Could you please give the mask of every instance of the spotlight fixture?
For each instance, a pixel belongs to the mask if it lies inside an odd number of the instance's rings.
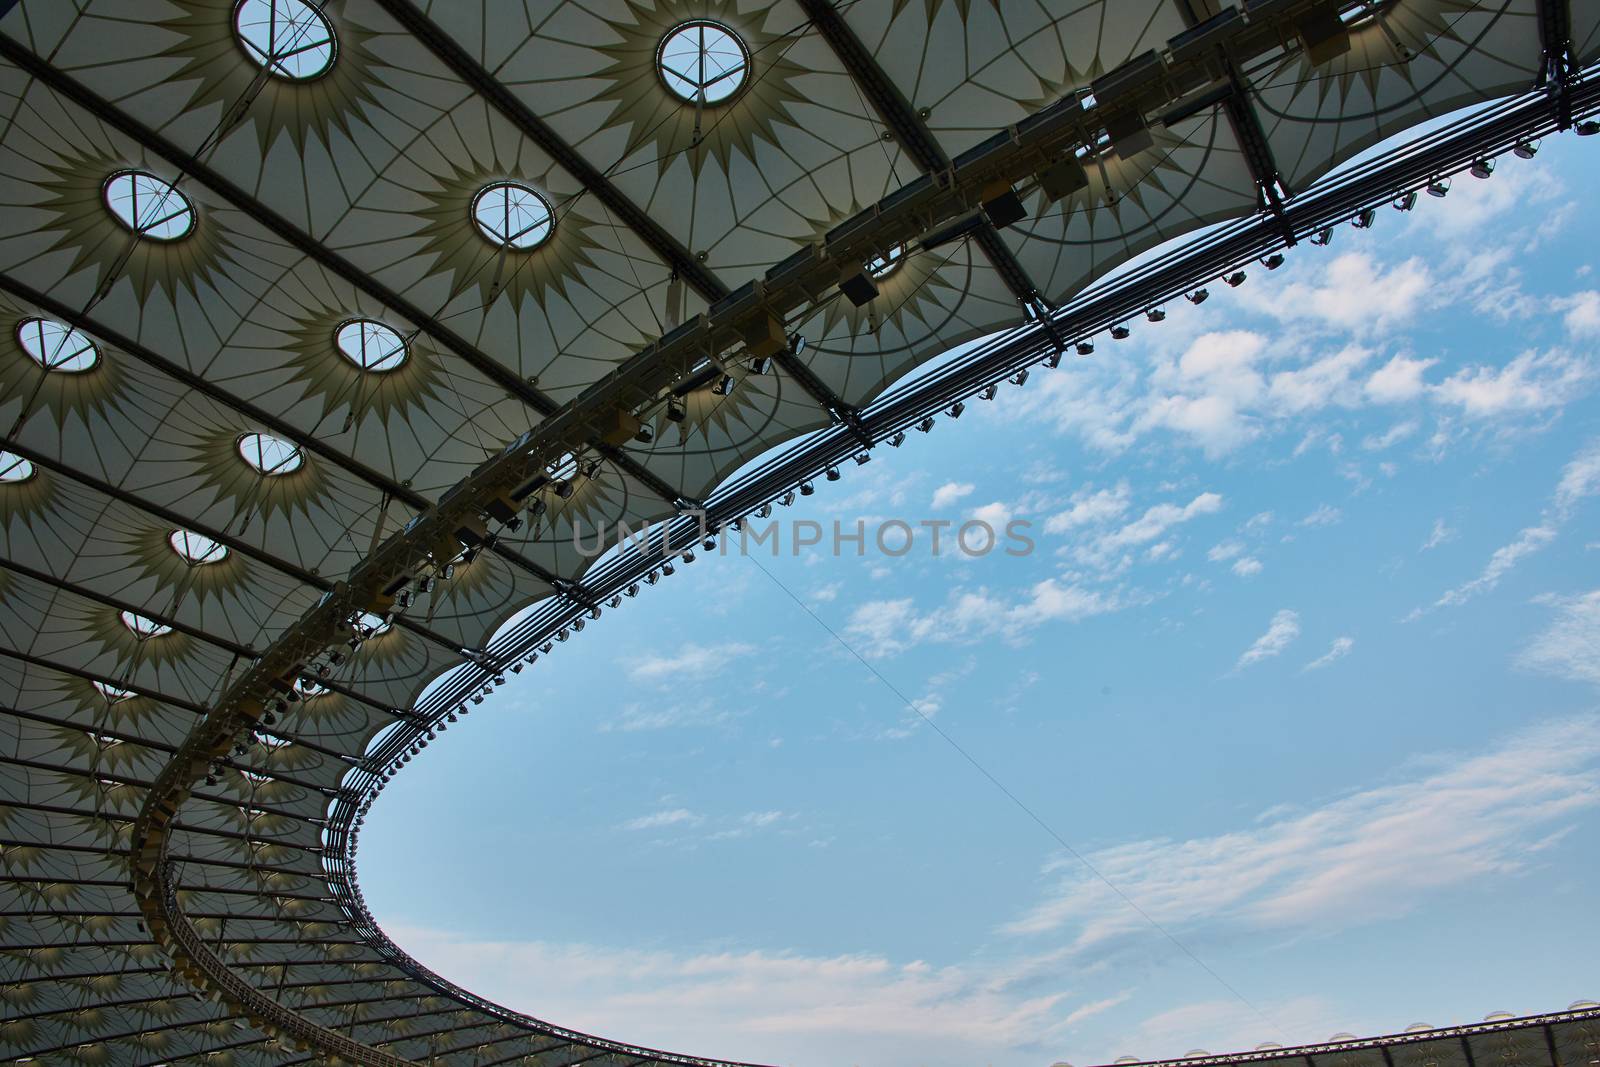
[[[870,452],[866,451],[858,452],[854,457],[854,462],[859,466],[867,464],[872,459]]]
[[[708,536],[702,543],[702,549],[708,552],[714,551],[717,543],[714,537]],[[614,608],[617,605],[613,604]]]
[[[640,591],[640,587],[637,581],[629,584],[625,591],[625,595],[630,598],[636,597]]]
[[[682,551],[681,556],[682,562],[687,565],[692,564],[695,560],[695,554],[692,549],[686,549]]]
[[[771,365],[772,361],[770,357],[758,357],[751,360],[748,365],[750,373],[754,375],[763,375],[767,373]]]
[[[893,447],[898,448],[904,443],[906,436],[904,431],[898,432],[889,439],[889,444]]]
[[[667,560],[663,564],[661,568],[661,574],[663,577],[675,575],[675,569],[671,561]]]
[[[1404,212],[1409,212],[1415,207],[1418,198],[1418,194],[1415,190],[1411,190],[1393,202],[1393,207],[1397,210]]]
[[[666,415],[669,420],[673,422],[679,423],[683,422],[686,416],[686,410],[682,402],[675,398],[668,400]]]
[[[1164,321],[1166,314],[1163,308],[1153,307],[1147,310],[1146,315],[1147,321],[1154,323]]]
[[[792,505],[796,498],[795,491],[791,489],[780,498],[780,503],[786,507]]]
[[[980,399],[987,401],[992,401],[998,393],[998,386],[994,383],[989,383],[979,394]]]
[[[1352,223],[1353,227],[1359,229],[1369,229],[1374,225],[1376,218],[1376,213],[1375,209],[1369,208],[1362,211]]]
[[[757,518],[766,518],[770,516],[772,511],[772,504],[769,502],[762,505],[755,513]]]
[[[953,419],[958,419],[965,410],[964,402],[960,401],[956,401],[948,410],[948,414]]]
[[[1592,120],[1587,120],[1576,124],[1573,129],[1578,136],[1592,136],[1600,132],[1600,121]]]
[[[935,424],[933,417],[929,416],[923,419],[917,424],[917,428],[920,432],[927,433],[931,431]]]
[[[1450,186],[1448,179],[1437,180],[1432,181],[1427,185],[1426,190],[1429,195],[1438,198],[1444,198],[1448,193]]]
[[[1280,253],[1272,253],[1261,261],[1262,265],[1269,271],[1274,271],[1283,265],[1285,261],[1285,257]]]
[[[653,586],[659,581],[660,575],[655,571],[651,571],[646,576],[645,580],[647,584]]]
[[[1232,288],[1236,288],[1243,284],[1247,277],[1246,272],[1239,270],[1226,275],[1223,279],[1228,286]]]
[[[1480,179],[1487,179],[1494,173],[1495,161],[1491,158],[1480,158],[1472,163],[1468,172],[1474,177]]]
[[[1010,379],[1013,384],[1019,387],[1025,385],[1030,373],[1024,368],[1020,370]]]
[[[1086,356],[1091,355],[1094,351],[1094,346],[1092,341],[1086,340],[1081,340],[1075,344],[1075,352],[1080,356]]]
[[[1131,334],[1131,330],[1125,325],[1120,323],[1111,327],[1109,333],[1113,340],[1126,340]]]
[[[1324,227],[1320,230],[1311,236],[1309,240],[1312,245],[1324,247],[1330,244],[1333,236],[1333,232],[1331,227]]]
[[[560,480],[555,483],[554,490],[557,496],[562,499],[568,499],[573,495],[574,487],[570,481],[564,480]]]
[[[825,479],[831,482],[840,480],[841,475],[837,467],[831,466],[825,469]]]
[[[1196,306],[1206,301],[1209,296],[1208,290],[1204,288],[1199,288],[1186,295],[1185,299]]]
[[[1050,369],[1055,369],[1059,367],[1062,357],[1062,353],[1059,349],[1046,356],[1043,362],[1044,366]]]
[[[723,396],[727,396],[731,394],[737,384],[737,380],[733,376],[724,374],[717,382],[713,388],[714,395]]]
[[[1536,155],[1540,145],[1539,141],[1526,141],[1518,144],[1513,148],[1514,154],[1520,158],[1525,159],[1532,159]]]
[[[640,443],[651,443],[654,439],[655,434],[653,428],[647,423],[641,423],[640,427],[633,438]]]
[[[814,487],[812,483],[808,481],[801,483],[799,489],[800,495],[808,497],[814,494]]]

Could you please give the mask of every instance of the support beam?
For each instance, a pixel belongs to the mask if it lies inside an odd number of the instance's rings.
[[[815,30],[827,43],[900,146],[924,173],[940,173],[950,168],[950,160],[930,130],[847,23],[832,0],[798,0]],[[979,246],[1022,308],[1033,308],[1041,298],[1039,290],[991,223],[985,221],[975,234]]]

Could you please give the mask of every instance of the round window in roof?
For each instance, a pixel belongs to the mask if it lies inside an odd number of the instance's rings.
[[[389,630],[393,624],[384,617],[366,612],[362,612],[352,618],[352,624],[358,628],[364,637],[369,638],[378,636]]]
[[[104,197],[109,210],[125,226],[141,236],[160,241],[170,241],[186,236],[195,226],[195,212],[188,198],[171,184],[147,172],[130,170],[113,174],[104,185]]]
[[[125,610],[119,615],[123,624],[141,640],[163,636],[172,632],[172,627],[158,621],[132,611]]]
[[[895,245],[887,253],[875,257],[867,262],[866,268],[873,279],[880,279],[894,272],[899,266],[904,253],[904,245]]]
[[[182,529],[175,529],[169,536],[169,543],[175,552],[190,565],[202,565],[220,562],[228,555],[229,549],[224,545],[202,535]]]
[[[238,439],[238,451],[247,464],[262,475],[275,476],[288,474],[302,467],[305,459],[300,449],[291,442],[267,434],[255,432],[245,434]]]
[[[709,20],[696,20],[680,24],[665,35],[657,51],[657,67],[663,82],[674,95],[690,103],[715,104],[728,100],[744,86],[749,72],[749,53],[741,39],[727,27]]]
[[[135,695],[131,690],[100,680],[95,680],[91,683],[109,703],[116,703],[131,698]]]
[[[356,319],[340,324],[335,335],[336,344],[342,355],[363,369],[375,372],[389,371],[399,367],[407,357],[407,344],[399,333],[384,323],[373,320]]]
[[[23,457],[7,451],[0,451],[0,483],[19,483],[30,479],[35,473],[35,467],[30,461]]]
[[[529,250],[545,242],[552,233],[555,219],[549,203],[530,187],[516,182],[504,181],[485,186],[474,198],[472,204],[473,221],[483,235],[497,245],[518,250]]]
[[[33,318],[20,322],[17,332],[18,340],[25,353],[46,370],[68,373],[79,373],[91,369],[99,360],[97,347],[86,335],[74,328],[53,320]]]
[[[308,80],[323,74],[333,65],[337,48],[337,42],[330,22],[316,5],[299,0],[243,0],[236,7],[234,21],[236,33],[250,58],[276,75],[289,80]]]

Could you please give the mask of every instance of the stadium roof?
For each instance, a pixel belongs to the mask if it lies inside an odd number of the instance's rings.
[[[497,683],[664,571],[660,550],[620,552],[593,566],[572,547],[571,528],[668,521],[682,537],[715,531],[967,396],[1147,307],[1599,109],[1600,5],[1559,0],[1254,0],[1243,9],[1206,0],[661,1],[37,0],[0,8],[0,532],[0,737],[0,1054],[44,1063],[440,1063],[708,1062],[581,1035],[494,1005],[433,975],[385,937],[363,905],[353,866],[361,819],[386,780]],[[1594,1010],[1240,1058],[1367,1067],[1595,1064]],[[1333,169],[1387,137],[1470,105],[1490,105],[1348,172]],[[1000,334],[912,386],[895,383],[955,345]],[[1170,250],[1104,284],[1112,269],[1162,244]]]

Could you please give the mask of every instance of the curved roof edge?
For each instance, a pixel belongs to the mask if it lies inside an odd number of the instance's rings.
[[[1428,1029],[1411,1029],[1398,1033],[1365,1038],[1353,1038],[1287,1047],[1273,1047],[1228,1054],[1195,1054],[1167,1059],[1114,1061],[1117,1067],[1220,1067],[1239,1064],[1302,1061],[1313,1067],[1319,1056],[1339,1056],[1341,1065],[1374,1062],[1389,1066],[1397,1063],[1393,1051],[1438,1042],[1453,1042],[1455,1056],[1429,1055],[1417,1065],[1485,1067],[1486,1059],[1478,1052],[1492,1053],[1496,1063],[1527,1067],[1575,1067],[1600,1061],[1600,1004],[1582,1000],[1563,1011]],[[1500,1036],[1518,1037],[1531,1036],[1535,1039],[1526,1045],[1516,1042],[1512,1052],[1530,1050],[1549,1058],[1508,1055],[1504,1045],[1492,1049],[1474,1049],[1475,1039]],[[1581,1060],[1560,1054],[1562,1045],[1582,1047],[1587,1058]],[[1376,1053],[1374,1057],[1361,1057],[1361,1053]]]

